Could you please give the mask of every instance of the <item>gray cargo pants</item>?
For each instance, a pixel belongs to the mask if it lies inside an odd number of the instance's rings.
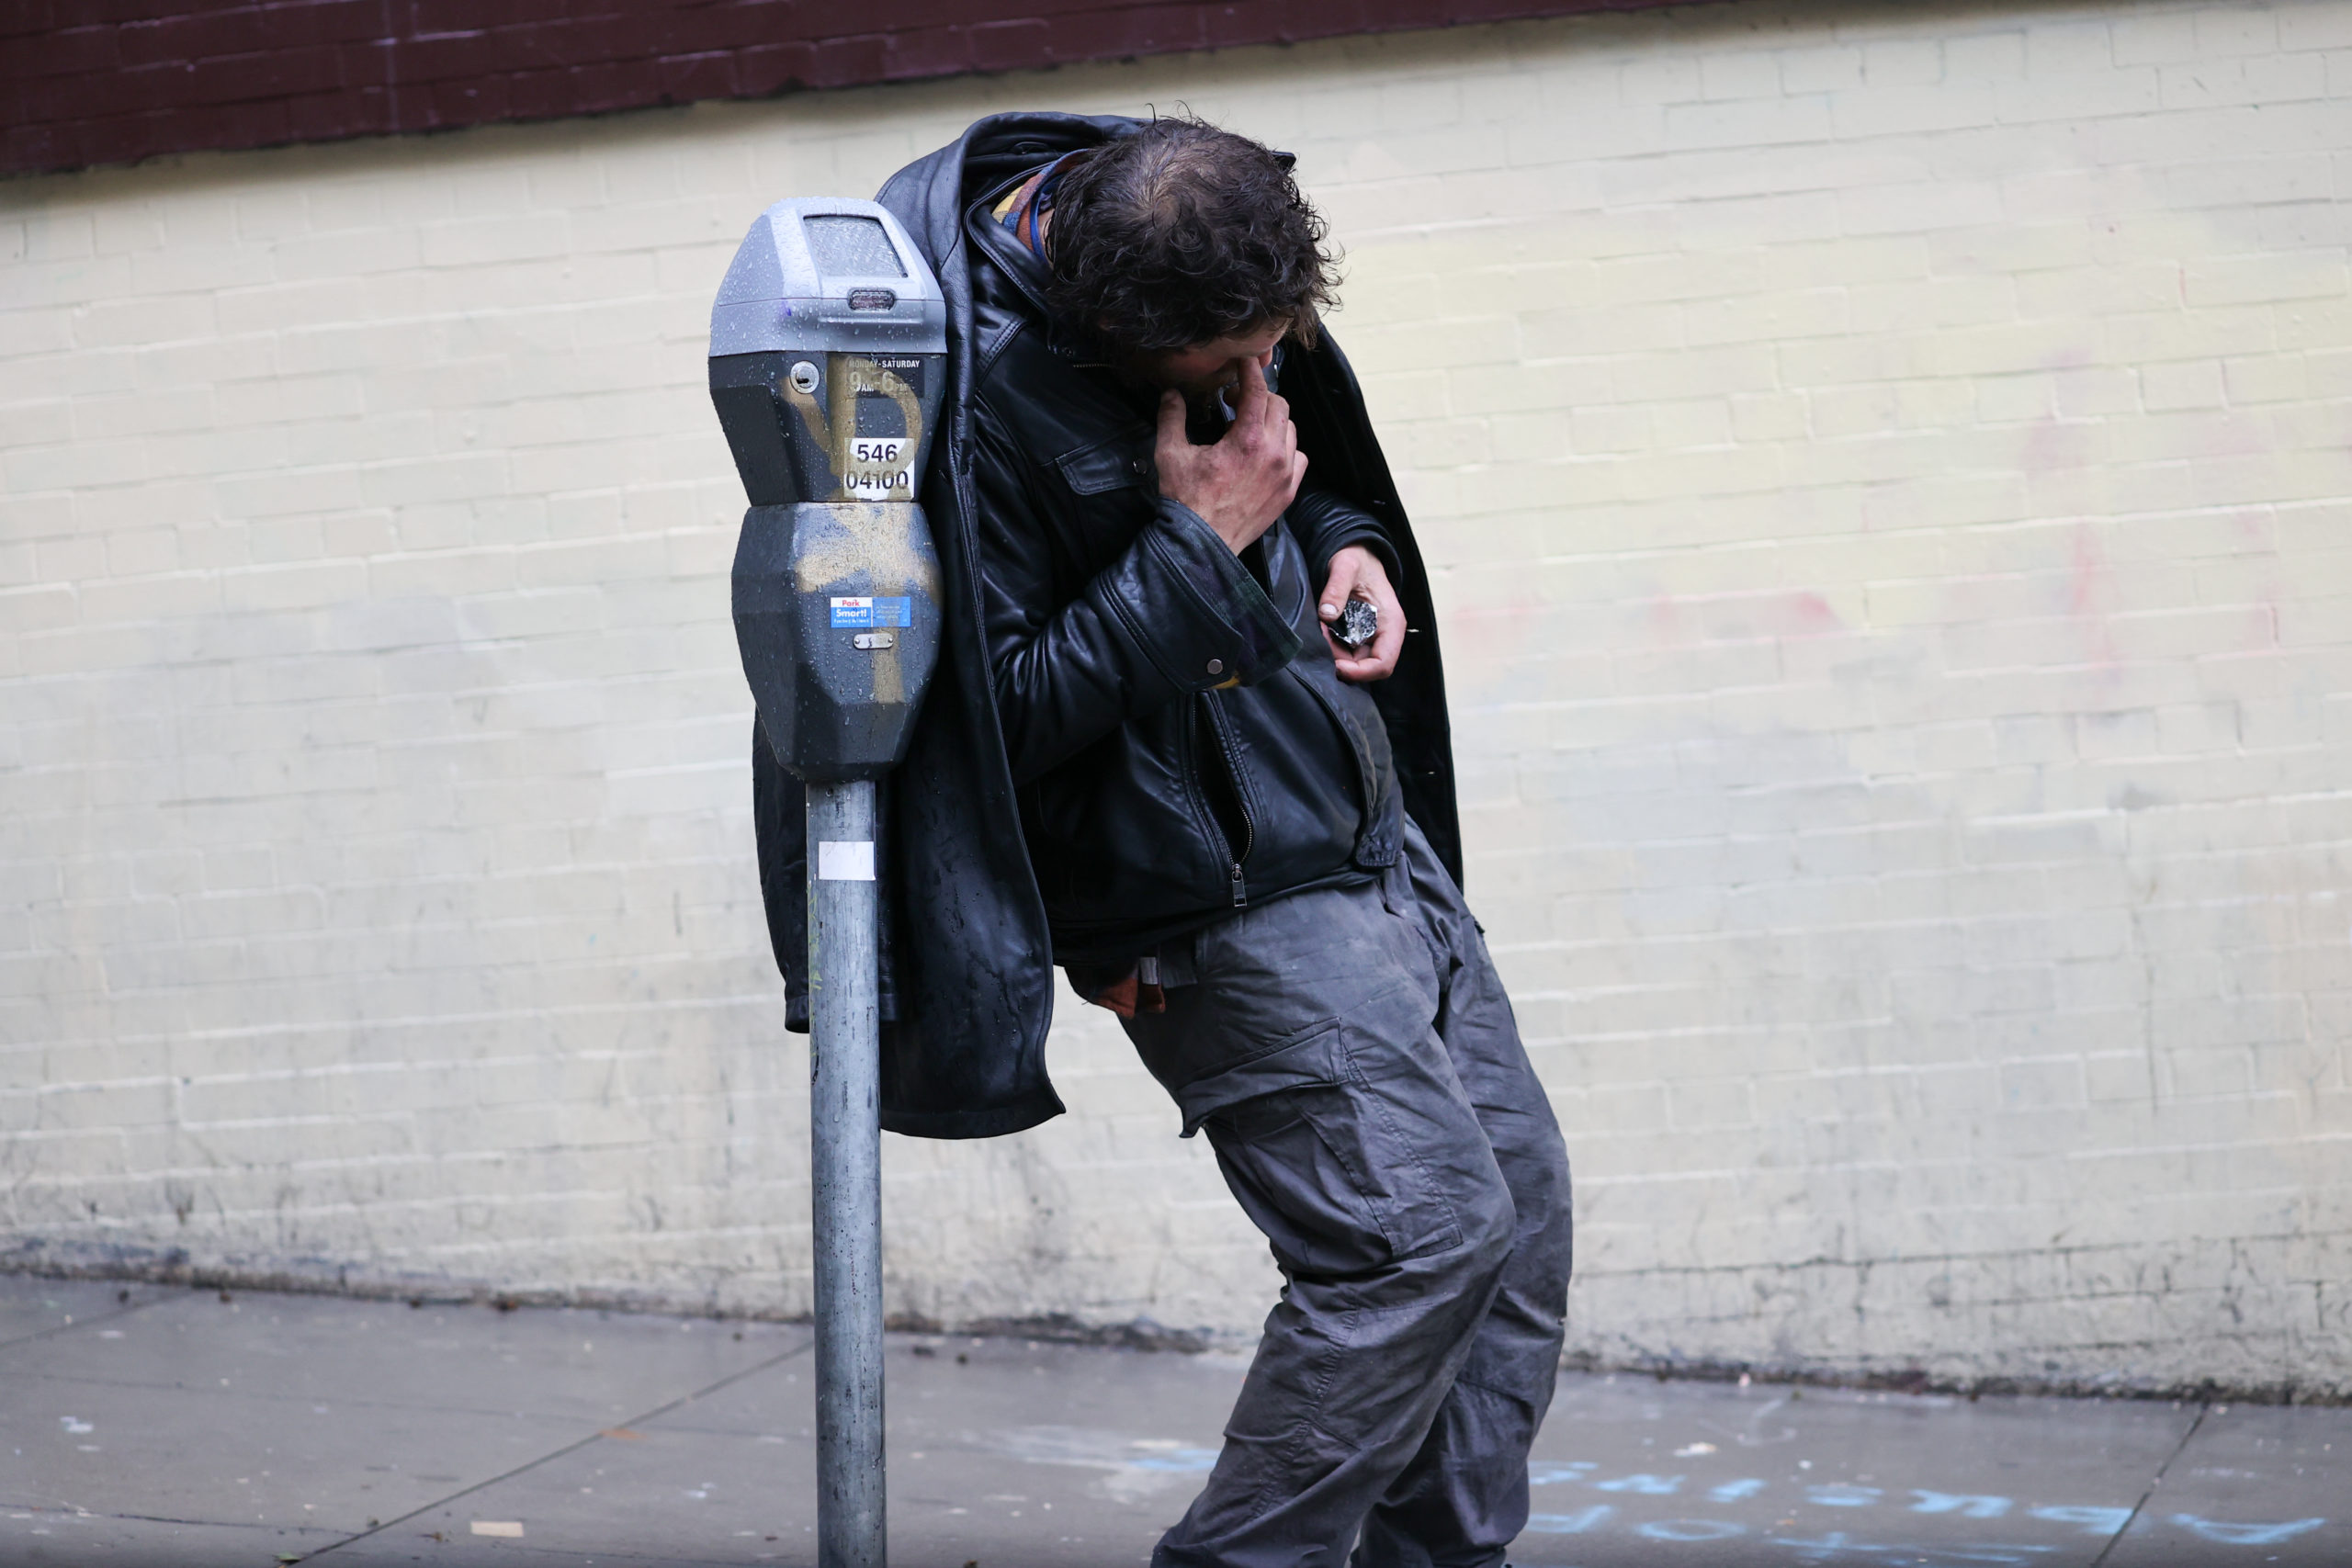
[[[1145,1064],[1177,1100],[1187,1134],[1205,1127],[1230,1190],[1269,1241],[1284,1279],[1205,1489],[1156,1548],[1152,1568],[1336,1568],[1353,1541],[1354,1568],[1493,1568],[1528,1517],[1527,1451],[1555,1388],[1571,1258],[1570,1175],[1557,1123],[1519,1039],[1508,998],[1462,897],[1416,828],[1408,829],[1406,858],[1376,886],[1300,894],[1238,913],[1160,954],[1168,1010],[1125,1021]]]

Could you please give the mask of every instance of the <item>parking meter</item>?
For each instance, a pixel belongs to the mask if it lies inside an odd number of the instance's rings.
[[[879,204],[849,198],[784,201],[762,213],[739,250],[713,303],[708,368],[711,395],[749,499],[732,570],[732,608],[742,664],[757,706],[762,742],[807,786],[811,1059],[812,1258],[815,1287],[820,1568],[885,1568],[876,779],[900,761],[940,645],[939,567],[918,501],[946,378],[945,307],[942,291],[899,222]]]
[[[945,308],[940,288],[898,220],[875,202],[835,198],[780,202],[761,215],[739,250],[712,307],[709,367],[710,392],[750,501],[733,568],[733,610],[740,651],[766,739],[785,767],[808,780],[871,779],[899,762],[939,647],[938,563],[917,497],[943,396],[945,370]]]

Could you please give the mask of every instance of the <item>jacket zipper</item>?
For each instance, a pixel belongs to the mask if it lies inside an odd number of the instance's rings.
[[[1242,843],[1237,848],[1227,840],[1229,881],[1232,908],[1244,908],[1248,903],[1246,880],[1243,864],[1254,847],[1254,824],[1240,781],[1239,765],[1226,733],[1225,716],[1215,694],[1207,692],[1201,695],[1226,773],[1226,782],[1242,827]],[[1211,819],[1214,824],[1216,818],[1212,809]],[[1225,837],[1220,825],[1219,838]]]

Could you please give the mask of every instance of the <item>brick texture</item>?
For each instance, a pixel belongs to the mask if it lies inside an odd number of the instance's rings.
[[[387,6],[355,0],[138,0],[117,6],[25,0],[0,13],[0,172],[56,171],[198,150],[236,149],[576,116],[780,93],[1538,17],[1644,9],[1691,0],[908,0],[867,9],[811,6],[797,0],[587,0],[571,7],[534,0],[413,0]]]
[[[745,698],[725,609],[739,489],[701,385],[707,302],[752,215],[784,195],[860,191],[992,108],[1185,104],[1289,148],[1350,253],[1340,335],[1357,360],[1424,536],[1448,639],[1475,900],[1568,1132],[1580,1183],[1573,1348],[1596,1359],[2165,1388],[2200,1382],[2352,1393],[2352,0],[1937,6],[1767,2],[1164,59],[12,181],[0,197],[0,1224],[16,1264],[191,1265],[391,1289],[411,1280],[786,1312],[807,1309],[805,1052],[783,1029],[751,862]],[[948,1323],[1046,1314],[1250,1332],[1274,1289],[1265,1253],[1108,1019],[1065,997],[1052,1055],[1074,1114],[1016,1139],[887,1148],[892,1307]]]

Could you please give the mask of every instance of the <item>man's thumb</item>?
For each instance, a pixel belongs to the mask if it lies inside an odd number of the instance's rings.
[[[1160,445],[1165,446],[1183,440],[1186,413],[1185,402],[1182,393],[1172,388],[1162,392],[1159,410],[1158,436]]]

